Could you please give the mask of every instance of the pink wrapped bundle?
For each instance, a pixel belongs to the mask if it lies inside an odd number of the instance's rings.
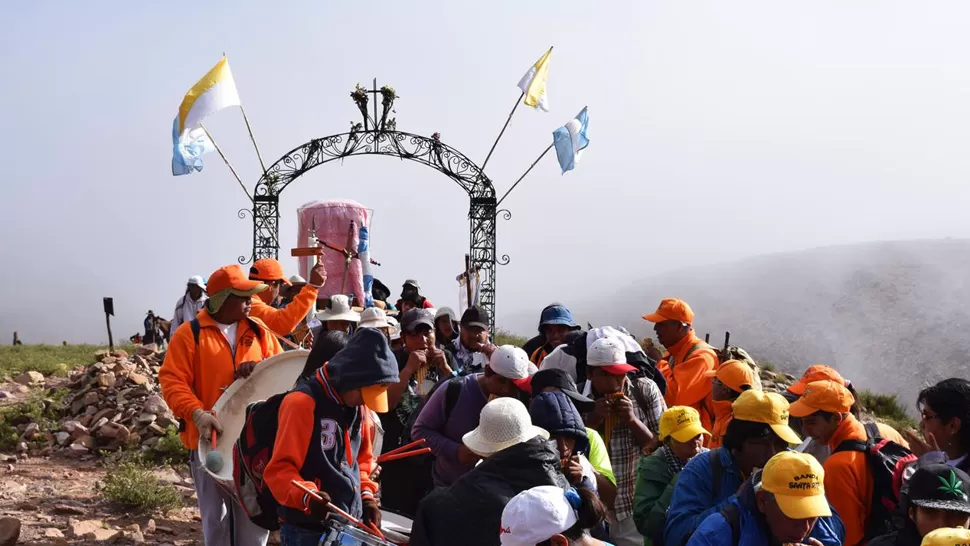
[[[349,250],[356,251],[359,243],[359,227],[369,223],[368,212],[363,205],[351,200],[331,200],[329,201],[315,201],[305,204],[297,210],[298,220],[297,247],[307,247],[311,226],[315,225],[317,238],[335,248],[347,248],[349,226],[352,221],[356,225]],[[341,292],[341,285],[344,277],[345,261],[344,255],[327,247],[323,249],[323,260],[328,273],[328,280],[319,293],[320,300],[324,300],[335,294],[354,294],[356,306],[363,306],[364,295],[361,264],[358,259],[351,260],[345,289]],[[299,269],[301,277],[308,278],[308,265],[306,259],[300,259]]]

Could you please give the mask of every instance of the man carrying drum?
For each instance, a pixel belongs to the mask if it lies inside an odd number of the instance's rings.
[[[252,296],[267,289],[266,285],[258,281],[249,280],[238,264],[220,268],[209,277],[207,291],[209,298],[195,320],[182,324],[174,334],[159,374],[163,397],[174,414],[183,424],[180,431],[181,441],[190,451],[190,466],[196,490],[205,544],[250,545],[266,545],[268,532],[252,523],[227,490],[221,488],[205,470],[198,454],[199,441],[206,442],[223,431],[216,417],[209,411],[222,393],[235,379],[248,377],[258,362],[282,352],[280,343],[261,321],[249,317]]]

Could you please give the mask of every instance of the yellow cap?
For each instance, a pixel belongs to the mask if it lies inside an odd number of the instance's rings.
[[[813,455],[795,452],[781,452],[769,459],[762,472],[762,489],[773,494],[780,509],[790,519],[804,519],[820,517],[827,517],[832,515],[824,490],[824,470]]]
[[[920,546],[964,546],[970,543],[970,530],[963,528],[940,528],[931,532],[924,536]]]
[[[684,443],[688,442],[700,434],[711,435],[701,424],[699,414],[697,410],[688,406],[672,406],[663,412],[660,420],[659,431],[661,442],[671,437],[678,442]]]
[[[361,394],[365,405],[370,409],[378,413],[387,413],[389,410],[389,404],[387,392],[390,384],[378,384],[364,387],[361,388]]]
[[[792,404],[790,410],[795,417],[805,417],[820,411],[831,413],[848,413],[855,402],[854,397],[848,389],[838,382],[829,380],[822,380],[808,383],[801,397]]]
[[[776,393],[749,390],[742,393],[732,404],[732,414],[734,419],[768,424],[780,438],[791,444],[797,444],[802,441],[798,436],[789,426],[789,404],[785,398]]]

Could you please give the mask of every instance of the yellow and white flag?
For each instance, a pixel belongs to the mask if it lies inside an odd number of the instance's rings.
[[[548,112],[549,111],[546,92],[546,82],[548,74],[550,57],[553,48],[551,47],[527,72],[522,78],[518,84],[518,86],[525,95],[524,100],[525,105]]]
[[[241,102],[238,93],[227,59],[224,55],[221,60],[201,79],[187,92],[179,108],[179,133],[182,134],[185,130],[198,128],[200,122],[209,115],[229,106],[240,106]]]

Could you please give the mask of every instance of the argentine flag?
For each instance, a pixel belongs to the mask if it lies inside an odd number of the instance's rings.
[[[589,145],[588,130],[588,116],[587,107],[584,107],[577,117],[553,132],[554,143],[559,163],[563,173],[572,170],[580,158],[581,152]]]

